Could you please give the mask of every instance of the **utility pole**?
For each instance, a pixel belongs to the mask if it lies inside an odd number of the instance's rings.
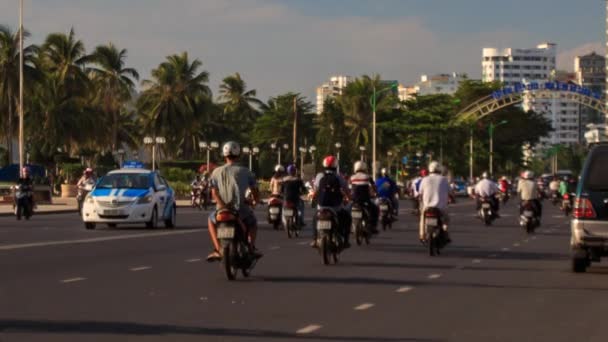
[[[292,157],[294,162],[294,164],[297,159],[297,150],[298,152],[297,143],[297,136],[298,122],[297,101],[297,95],[294,95],[293,104],[294,119],[293,126],[293,150]]]

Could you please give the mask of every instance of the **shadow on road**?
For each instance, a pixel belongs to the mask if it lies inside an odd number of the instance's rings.
[[[0,320],[0,333],[44,333],[67,334],[100,334],[123,335],[197,335],[216,336],[270,339],[278,338],[289,339],[312,340],[341,341],[381,341],[390,342],[405,341],[440,342],[444,340],[436,339],[414,338],[392,338],[345,336],[325,336],[317,334],[306,335],[270,330],[238,329],[224,328],[214,328],[172,325],[117,322],[77,321]]]

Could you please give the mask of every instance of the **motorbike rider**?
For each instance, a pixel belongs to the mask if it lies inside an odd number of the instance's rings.
[[[367,164],[363,161],[358,161],[354,163],[354,168],[355,173],[350,177],[349,182],[351,186],[352,201],[366,208],[370,215],[370,224],[372,233],[376,233],[378,232],[377,228],[379,212],[377,205],[371,200],[376,191],[375,183],[372,178],[367,173]]]
[[[33,196],[34,187],[33,184],[33,180],[31,177],[29,166],[28,168],[27,166],[22,168],[21,174],[17,182],[17,186],[21,186],[21,191],[28,194],[27,199],[32,209],[36,208]],[[17,203],[16,197],[14,205],[15,207]]]
[[[77,183],[77,186],[79,190],[83,189],[87,184],[95,184],[95,179],[93,173],[93,169],[91,168],[86,168],[83,172],[83,174]]]
[[[424,219],[424,214],[426,209],[431,207],[439,209],[441,213],[441,220],[443,223],[443,228],[446,235],[446,241],[447,243],[451,242],[448,231],[449,217],[447,210],[448,204],[448,198],[450,189],[448,179],[442,175],[442,166],[436,161],[432,161],[429,165],[429,170],[430,174],[422,179],[419,190],[421,201],[421,213],[419,229],[419,233],[420,241],[424,243],[426,238],[425,234]]]
[[[281,197],[281,184],[285,175],[285,170],[283,166],[281,165],[276,165],[274,171],[275,171],[270,181],[271,198],[272,197]]]
[[[508,196],[509,194],[510,184],[506,176],[502,176],[500,180],[498,185],[499,187],[499,189],[503,194]]]
[[[209,233],[214,249],[212,253],[207,257],[207,261],[216,261],[221,259],[219,242],[217,238],[216,223],[216,214],[220,209],[229,208],[237,211],[239,222],[242,228],[247,231],[249,243],[255,258],[259,258],[263,255],[257,251],[255,247],[255,243],[257,231],[257,221],[253,211],[247,202],[245,193],[249,189],[253,195],[254,199],[252,205],[259,201],[259,195],[255,178],[248,168],[243,167],[237,164],[241,151],[239,144],[233,141],[229,141],[223,145],[222,151],[226,164],[215,169],[212,174],[210,179],[211,193],[213,198],[216,202],[216,210],[209,215],[208,222]]]
[[[481,200],[487,197],[491,205],[494,218],[498,218],[500,217],[498,213],[499,209],[499,202],[496,196],[499,191],[497,184],[492,181],[489,177],[489,173],[485,172],[482,175],[481,180],[476,184],[474,192],[476,197],[477,207],[478,212],[481,207]]]
[[[537,184],[534,180],[534,173],[531,171],[525,171],[522,176],[523,176],[518,185],[517,191],[520,197],[521,202],[528,201],[532,202],[533,207],[537,215],[540,223],[542,215],[542,205],[539,199],[539,195],[537,187]],[[523,209],[520,204],[520,213]]]
[[[200,201],[202,198],[202,190],[203,186],[202,185],[202,181],[200,175],[196,175],[195,179],[194,179],[190,185],[191,185],[192,197],[192,202],[193,206],[196,200],[197,199]]]
[[[428,175],[428,171],[425,169],[421,169],[418,177],[417,177],[412,181],[411,185],[411,189],[413,204],[413,209],[414,211],[419,210],[420,206],[419,193],[419,189],[422,179],[426,177]]]
[[[398,193],[398,188],[396,184],[390,177],[386,168],[381,168],[381,177],[376,180],[376,187],[378,194],[378,198],[385,198],[389,200],[392,208],[393,214],[395,218],[398,216],[399,206],[399,202],[395,195]]]
[[[549,188],[551,195],[559,193],[560,187],[560,182],[557,176],[554,176],[549,184]]]
[[[281,192],[283,195],[286,202],[295,203],[297,207],[298,213],[298,222],[301,227],[305,227],[304,218],[304,202],[301,197],[301,196],[305,195],[308,191],[302,179],[297,176],[297,169],[295,165],[292,164],[287,167],[287,176],[284,177],[282,181],[282,188]]]
[[[350,247],[349,239],[350,235],[351,217],[349,212],[344,208],[344,204],[350,197],[350,193],[346,181],[336,172],[338,163],[336,158],[332,155],[324,157],[323,164],[324,171],[318,174],[315,179],[314,186],[318,209],[324,208],[333,210],[337,215],[341,233],[344,239],[344,248]],[[316,217],[313,229],[313,240],[310,247],[317,247],[317,242]]]

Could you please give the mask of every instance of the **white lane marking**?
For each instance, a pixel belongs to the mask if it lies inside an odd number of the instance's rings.
[[[483,261],[479,259],[475,259],[471,261],[473,262],[471,263],[478,264],[482,262]]]
[[[70,283],[75,282],[82,281],[86,280],[86,278],[80,277],[74,277],[76,278],[71,278],[63,280],[60,281],[63,283]]]
[[[280,246],[273,246],[268,249],[272,250],[276,250],[280,249]]]
[[[430,279],[437,279],[441,277],[441,274],[431,274],[427,277]]]
[[[538,238],[536,236],[532,236],[531,238],[532,240],[536,240]]]
[[[515,247],[519,247],[520,245],[520,243],[514,243],[513,246]]]
[[[511,217],[515,215],[512,214],[500,214],[501,217]]]
[[[489,257],[493,258],[497,257],[497,254],[493,254],[489,255]]]
[[[553,215],[552,218],[563,218],[566,216],[560,215]]]
[[[464,265],[457,265],[459,266],[455,266],[454,269],[458,270],[462,270],[466,268],[465,267]]]
[[[308,245],[309,243],[310,242],[303,241],[302,242],[298,242],[297,245]]]
[[[511,250],[510,249],[505,247],[506,248],[502,248],[501,250],[506,252],[507,251]]]
[[[199,262],[202,260],[199,258],[192,258],[194,259],[189,259],[185,260],[185,262],[190,263]]]
[[[130,271],[137,272],[137,271],[141,271],[151,269],[151,267],[149,266],[142,266],[138,267],[130,268]]]
[[[395,291],[398,293],[405,293],[410,291],[414,289],[413,288],[409,286],[404,286],[399,288]]]
[[[523,240],[524,243],[528,243],[529,241],[529,239],[527,239]]]
[[[80,244],[119,240],[134,239],[141,238],[188,234],[199,233],[207,230],[205,229],[197,229],[195,230],[189,230],[165,232],[153,233],[131,234],[116,236],[71,240],[66,240],[50,241],[31,243],[7,245],[0,246],[0,251],[20,249],[26,248],[41,247],[75,244]]]
[[[354,310],[359,311],[361,311],[366,310],[371,308],[376,305],[372,303],[364,303],[362,304],[355,307],[354,306]]]
[[[309,325],[296,331],[296,334],[309,334],[318,330],[322,328],[322,326],[321,325],[311,324],[313,325]]]

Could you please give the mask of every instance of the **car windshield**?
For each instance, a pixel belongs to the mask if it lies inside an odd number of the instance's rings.
[[[608,166],[608,154],[604,153],[597,153],[593,156],[589,165],[587,174],[585,178],[584,189],[590,191],[608,191],[608,172],[605,171]]]
[[[97,188],[115,189],[116,188],[141,189],[149,189],[149,178],[148,174],[126,173],[117,173],[115,174],[110,174],[103,177],[99,182]]]

